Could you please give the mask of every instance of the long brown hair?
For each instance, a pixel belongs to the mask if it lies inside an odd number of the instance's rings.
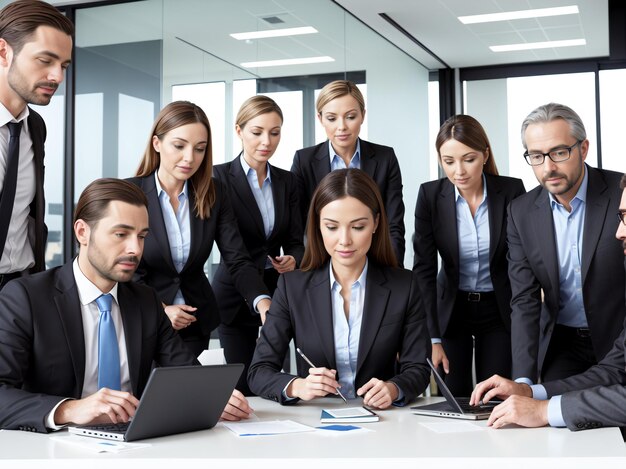
[[[172,130],[187,124],[200,123],[206,128],[208,136],[206,150],[203,161],[198,169],[189,180],[195,192],[195,213],[201,219],[207,219],[210,215],[210,211],[216,200],[215,189],[212,179],[212,141],[210,125],[207,116],[199,106],[187,101],[176,101],[169,104],[162,109],[154,122],[142,160],[136,172],[136,176],[143,177],[150,175],[158,169],[160,162],[160,155],[154,148],[152,140],[154,135],[161,141],[165,135]]]
[[[307,243],[300,269],[304,271],[318,269],[331,257],[325,249],[320,229],[320,214],[322,209],[331,202],[347,197],[352,197],[358,200],[370,209],[374,218],[378,218],[378,226],[372,237],[372,242],[367,256],[374,262],[383,266],[397,267],[397,260],[392,246],[388,222],[381,195],[377,185],[368,174],[359,169],[350,168],[332,171],[324,177],[313,194],[308,214],[307,233]]]
[[[448,118],[441,127],[436,138],[436,149],[440,160],[441,158],[440,149],[443,144],[449,140],[453,139],[477,151],[487,154],[488,158],[483,168],[484,173],[492,175],[498,175],[498,172],[493,153],[489,140],[485,131],[481,124],[474,118],[468,115],[459,114]]]

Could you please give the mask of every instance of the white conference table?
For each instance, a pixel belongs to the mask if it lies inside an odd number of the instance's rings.
[[[226,468],[296,468],[317,466],[330,467],[380,468],[383,463],[386,469],[410,467],[433,468],[464,467],[483,467],[504,464],[507,469],[518,467],[533,469],[540,467],[590,468],[595,467],[623,469],[626,465],[626,448],[618,428],[604,428],[577,432],[554,428],[527,429],[518,427],[495,430],[487,427],[485,421],[471,422],[413,415],[409,407],[379,411],[380,421],[361,425],[374,431],[360,434],[315,432],[268,436],[239,437],[220,424],[209,430],[144,440],[139,443],[150,443],[149,447],[116,454],[93,452],[51,439],[49,435],[17,431],[0,431],[0,467],[9,469],[26,467],[65,468],[115,468],[185,469],[189,467]],[[319,426],[321,408],[344,407],[339,399],[322,399],[312,402],[301,402],[294,406],[284,406],[257,397],[249,399],[260,420],[291,420],[311,426]],[[460,423],[480,426],[480,431],[438,433],[426,425]],[[417,403],[431,403],[441,398],[420,398]],[[61,432],[55,435],[74,438]],[[357,406],[361,400],[351,403]]]

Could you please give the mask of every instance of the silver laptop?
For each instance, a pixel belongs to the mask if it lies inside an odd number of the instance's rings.
[[[414,414],[472,420],[482,420],[488,418],[492,409],[502,401],[491,401],[483,405],[477,406],[469,406],[469,398],[461,398],[453,396],[452,394],[430,359],[428,357],[427,362],[431,368],[438,386],[446,401],[425,405],[410,407]]]
[[[162,367],[153,369],[134,416],[130,422],[123,424],[68,426],[70,433],[86,436],[124,441],[130,441],[212,428],[218,421],[244,368],[243,364],[230,364],[230,365]]]

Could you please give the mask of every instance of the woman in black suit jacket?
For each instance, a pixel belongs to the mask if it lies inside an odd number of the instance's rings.
[[[381,193],[388,219],[393,248],[399,264],[403,265],[405,249],[404,205],[403,200],[401,171],[393,148],[365,141],[358,138],[365,114],[364,96],[354,83],[346,80],[336,80],[323,87],[316,102],[317,117],[324,128],[328,138],[326,142],[299,150],[295,154],[291,170],[297,176],[300,189],[300,200],[303,223],[305,222],[312,196],[317,186],[324,176],[334,169],[354,167],[364,170],[376,183]]]
[[[214,175],[223,184],[236,214],[238,226],[246,248],[270,293],[274,293],[279,274],[293,270],[300,264],[304,252],[302,223],[299,210],[295,177],[289,172],[270,165],[269,160],[274,153],[280,141],[283,116],[281,109],[271,98],[259,95],[248,99],[243,103],[236,117],[236,131],[242,142],[243,150],[233,161],[214,167]],[[255,349],[261,318],[258,314],[252,314],[243,297],[236,288],[226,264],[222,260],[212,281],[221,317],[221,323],[218,330],[227,363],[243,363],[245,368],[236,388],[246,395],[252,394],[247,383],[247,372]],[[284,252],[281,257],[281,246]]]
[[[357,169],[344,169],[331,172],[322,180],[313,197],[308,217],[307,244],[301,270],[283,274],[280,278],[267,319],[262,329],[248,377],[252,391],[263,397],[285,404],[338,393],[337,388],[347,398],[363,397],[365,405],[381,408],[408,403],[427,388],[430,372],[426,362],[430,349],[425,315],[410,271],[397,268],[381,196],[375,183],[367,174]],[[297,358],[297,376],[281,372],[282,359],[291,339],[315,366],[311,367],[303,358]]]
[[[151,137],[135,178],[129,179],[144,191],[148,199],[150,233],[145,242],[143,256],[135,276],[136,280],[151,286],[156,290],[173,327],[197,356],[207,347],[211,332],[219,323],[217,303],[211,286],[204,272],[204,267],[215,241],[233,277],[235,285],[250,307],[265,312],[269,307],[268,291],[252,262],[242,241],[226,190],[219,181],[211,177],[212,169],[211,136],[209,121],[201,108],[189,102],[178,101],[169,104],[159,113],[151,131]]]
[[[508,274],[506,234],[506,211],[510,201],[525,192],[522,180],[499,176],[487,135],[478,121],[466,114],[450,117],[442,126],[436,140],[439,162],[447,177],[421,185],[415,210],[414,271],[427,311],[429,331],[433,343],[432,360],[436,367],[442,365],[446,374],[445,379],[453,394],[470,396],[472,389],[472,357],[475,350],[476,376],[479,382],[496,373],[508,377],[511,373],[510,312],[511,289]],[[437,253],[441,256],[442,266],[437,276]]]

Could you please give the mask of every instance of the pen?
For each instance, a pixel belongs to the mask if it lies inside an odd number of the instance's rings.
[[[297,347],[296,350],[301,357],[313,368],[317,368],[301,350],[301,349]],[[347,403],[346,399],[338,388],[336,390],[338,394],[343,400],[346,404]]]

